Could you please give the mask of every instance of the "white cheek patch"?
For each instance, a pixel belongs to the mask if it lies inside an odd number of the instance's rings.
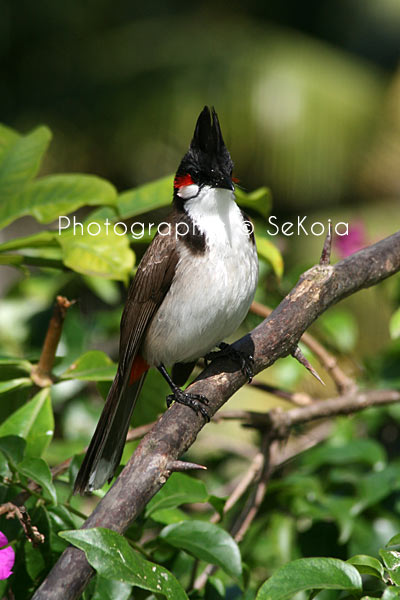
[[[180,187],[177,193],[177,195],[181,198],[185,200],[195,197],[199,192],[199,186],[195,184],[192,184]]]

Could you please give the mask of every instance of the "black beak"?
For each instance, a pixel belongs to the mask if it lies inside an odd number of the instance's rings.
[[[225,189],[227,189],[231,191],[234,191],[234,185],[232,181],[231,177],[221,175],[215,183],[215,187]]]

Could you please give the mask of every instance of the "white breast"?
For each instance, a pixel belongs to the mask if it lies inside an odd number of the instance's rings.
[[[184,242],[178,243],[179,260],[172,285],[150,326],[143,343],[143,356],[150,365],[156,366],[161,363],[169,365],[179,362],[188,362],[204,355],[236,330],[246,316],[256,289],[258,274],[258,262],[256,249],[247,232],[240,210],[235,202],[233,192],[221,189],[203,188],[197,197],[186,202],[185,208],[201,232],[206,234],[207,252],[194,254]]]

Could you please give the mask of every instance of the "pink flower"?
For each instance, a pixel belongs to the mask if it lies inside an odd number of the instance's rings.
[[[8,541],[5,535],[0,531],[0,580],[7,579],[12,573],[12,568],[14,564],[15,560],[15,553],[12,547],[7,545]]]
[[[334,244],[338,253],[341,258],[344,258],[356,252],[366,246],[368,243],[365,227],[362,221],[359,221],[349,225],[349,233],[345,236],[336,236],[334,240]]]

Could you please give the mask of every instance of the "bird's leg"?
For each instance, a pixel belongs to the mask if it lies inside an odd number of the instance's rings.
[[[180,389],[172,380],[163,364],[162,364],[157,367],[160,372],[168,383],[171,389],[172,393],[166,397],[167,407],[169,408],[173,401],[186,405],[193,409],[197,413],[195,414],[201,413],[208,422],[210,421],[210,417],[204,405],[208,405],[208,400],[205,396],[198,394],[191,394]]]
[[[217,345],[220,351],[214,351],[206,354],[204,358],[206,366],[211,362],[220,357],[226,357],[239,364],[242,373],[248,378],[248,382],[251,382],[254,374],[253,369],[254,360],[253,356],[245,353],[234,348],[228,344],[223,342]]]

